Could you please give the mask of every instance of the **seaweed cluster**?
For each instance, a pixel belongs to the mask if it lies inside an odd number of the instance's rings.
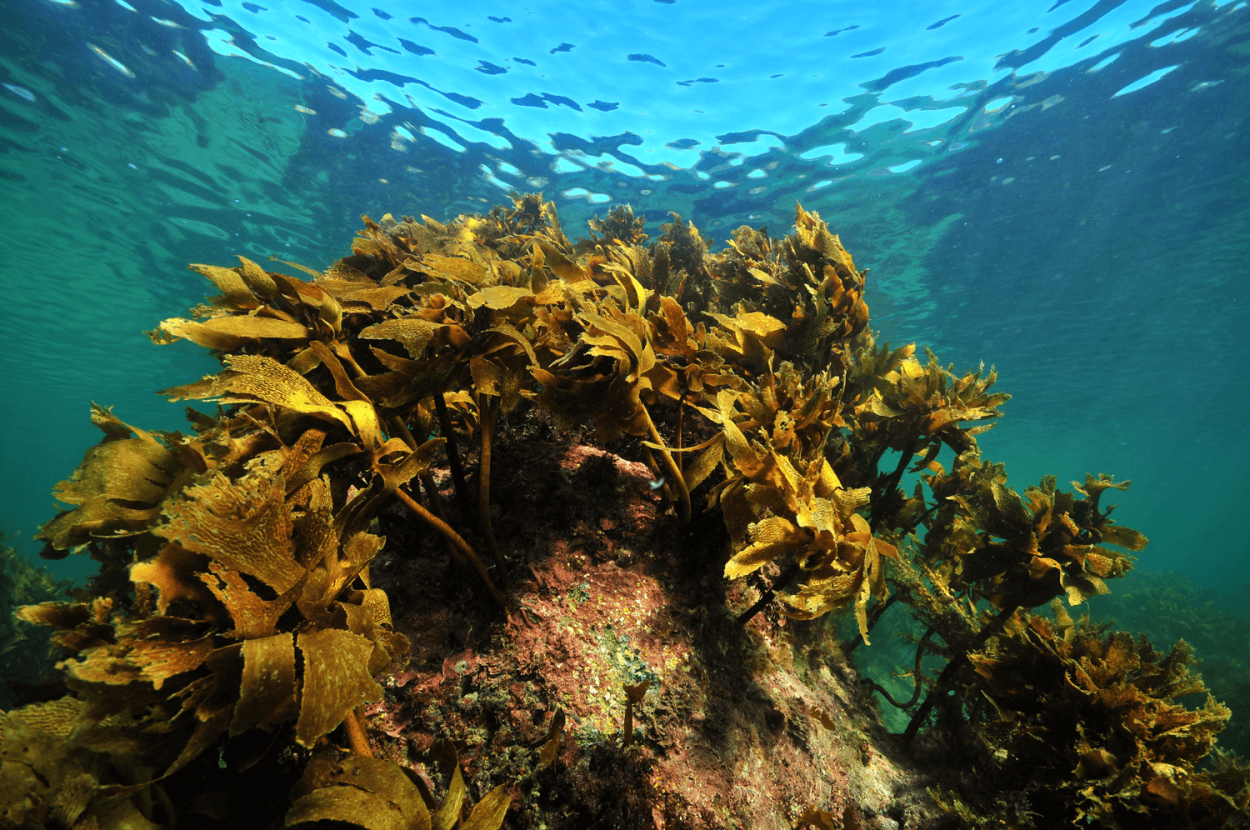
[[[1141,551],[1148,542],[1141,533],[1115,523],[1102,500],[1108,492],[1126,490],[1129,483],[1091,474],[1064,493],[1049,476],[1021,496],[1007,487],[1005,467],[984,462],[975,448],[947,444],[956,454],[949,473],[929,450],[911,468],[917,476],[912,493],[874,501],[873,526],[908,534],[909,556],[898,559],[892,571],[899,597],[925,632],[916,639],[913,698],[901,703],[873,684],[889,703],[912,714],[904,738],[912,741],[936,709],[937,717],[922,753],[938,751],[953,770],[962,768],[959,785],[933,791],[935,799],[962,826],[1048,827],[1082,822],[1108,828],[1221,827],[1231,820],[1246,821],[1250,795],[1250,769],[1213,748],[1232,712],[1209,695],[1201,709],[1188,709],[1179,699],[1206,691],[1200,677],[1192,671],[1193,649],[1183,640],[1163,655],[1146,639],[1093,626],[1086,617],[1074,624],[1059,597],[1074,607],[1109,591],[1106,581],[1121,577],[1133,566],[1128,551]],[[921,663],[926,654],[942,655],[947,661],[935,679],[924,676]],[[1029,610],[1050,603],[1053,622]],[[889,603],[874,607],[873,623]]]
[[[1060,595],[1077,605],[1129,570],[1131,557],[1103,545],[1140,551],[1146,538],[1112,521],[1101,495],[1128,485],[1095,475],[1066,494],[1049,478],[1020,497],[1007,487],[1004,467],[981,460],[976,438],[1001,413],[994,371],[957,374],[911,348],[878,347],[868,327],[864,274],[818,216],[797,206],[794,233],[780,241],[744,226],[718,254],[678,216],[653,243],[628,208],[616,208],[577,245],[565,238],[552,204],[531,193],[480,217],[365,220],[348,256],[302,279],[267,270],[244,257],[236,267],[192,266],[221,292],[187,318],[168,319],[149,335],[159,345],[186,339],[220,355],[222,372],[162,392],[171,399],[215,402],[215,415],[188,408],[191,432],[146,432],[95,406],[91,418],[106,436],[55,494],[68,508],[41,529],[51,557],[84,550],[102,563],[101,573],[76,600],[27,606],[18,616],[54,629],[69,695],[2,716],[0,752],[8,821],[17,825],[79,827],[173,823],[179,813],[167,791],[216,752],[265,735],[257,755],[293,783],[286,823],[346,818],[369,827],[499,827],[506,815],[508,781],[494,787],[465,818],[459,768],[440,807],[420,777],[374,754],[359,712],[384,694],[374,678],[404,662],[410,645],[393,627],[389,597],[370,578],[370,564],[386,544],[375,519],[397,505],[446,544],[450,557],[506,614],[521,613],[509,563],[492,530],[491,449],[501,419],[553,418],[557,427],[590,431],[599,445],[630,440],[678,524],[700,512],[720,513],[732,544],[723,576],[759,586],[759,601],[739,615],[744,626],[763,609],[804,621],[849,608],[864,643],[882,610],[901,598],[930,629],[918,644],[915,707],[925,682],[918,667],[926,650],[943,653],[948,663],[913,716],[910,738],[943,698],[938,727],[950,731],[984,724],[1015,764],[1037,768],[1028,743],[1072,723],[1012,719],[1012,700],[1088,714],[1089,696],[1133,686],[1133,705],[1105,704],[1105,729],[1068,737],[1086,784],[1060,791],[1052,817],[1092,816],[1114,828],[1124,812],[1176,810],[1201,824],[1216,797],[1241,810],[1248,792],[1240,768],[1191,777],[1228,713],[1213,704],[1193,715],[1169,701],[1193,690],[1182,651],[1168,658],[1067,625],[1059,635],[1025,612]],[[1112,739],[1139,722],[1166,721],[1191,736],[1132,746]],[[627,690],[625,745],[646,683]],[[431,474],[436,463],[451,471],[454,505]],[[543,753],[559,751],[560,734],[547,735]],[[462,461],[468,452],[478,459],[472,481]],[[944,448],[955,455],[949,473],[938,459]],[[1098,812],[1096,797],[1122,805]]]
[[[68,580],[58,582],[47,569],[35,567],[13,547],[5,544],[4,534],[0,533],[0,710],[11,709],[16,701],[23,699],[23,692],[38,686],[53,668],[53,663],[49,658],[50,632],[20,623],[14,616],[15,609],[21,606],[65,599],[71,584]]]
[[[1139,632],[1158,642],[1173,642],[1180,638],[1193,647],[1196,660],[1200,660],[1204,685],[1220,700],[1232,709],[1232,717],[1218,739],[1222,747],[1243,757],[1250,757],[1250,725],[1245,718],[1250,709],[1250,656],[1246,653],[1250,639],[1250,621],[1223,608],[1212,599],[1219,594],[1209,589],[1201,589],[1183,574],[1172,572],[1144,572],[1139,574],[1122,590],[1099,600],[1090,613],[1094,619],[1130,632]]]
[[[1246,805],[1250,771],[1217,752],[1211,769],[1196,770],[1196,761],[1209,757],[1230,710],[1209,695],[1203,707],[1189,710],[1176,699],[1205,691],[1201,678],[1192,671],[1193,651],[1183,640],[1163,655],[1144,636],[1137,642],[1126,632],[1107,633],[1084,618],[1075,624],[1057,599],[1053,604],[1053,620],[1030,614],[1013,620],[984,651],[971,657],[977,676],[967,700],[976,701],[968,716],[997,762],[984,772],[998,784],[997,791],[1027,798],[1036,827],[1092,820],[1107,828],[1145,828],[1165,826],[1219,827]]]

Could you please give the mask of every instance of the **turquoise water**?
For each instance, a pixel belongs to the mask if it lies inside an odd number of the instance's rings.
[[[720,244],[742,222],[786,233],[796,200],[819,212],[869,274],[872,325],[886,341],[926,343],[959,369],[993,363],[1012,398],[998,427],[981,441],[987,458],[1005,461],[1018,491],[1051,472],[1064,482],[1102,471],[1135,480],[1115,517],[1151,537],[1138,568],[1182,573],[1234,611],[1250,600],[1250,546],[1245,535],[1250,399],[1243,349],[1250,331],[1250,11],[1244,2],[713,3],[689,0],[577,4],[423,3],[395,3],[4,0],[0,44],[0,266],[0,368],[4,381],[0,524],[32,556],[36,528],[53,515],[50,491],[100,436],[86,417],[93,400],[142,427],[179,428],[183,411],[152,393],[212,371],[213,363],[188,342],[158,349],[142,333],[201,300],[209,284],[184,266],[274,255],[321,268],[345,253],[362,214],[426,214],[441,220],[505,201],[509,190],[540,190],[557,203],[570,238],[585,235],[585,219],[629,202],[655,235],[674,209]],[[84,576],[84,560],[52,563],[57,575]]]

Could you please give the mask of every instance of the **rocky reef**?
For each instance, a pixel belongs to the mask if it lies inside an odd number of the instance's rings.
[[[743,226],[718,254],[679,216],[652,242],[628,207],[615,209],[576,244],[564,235],[552,204],[531,193],[480,217],[365,220],[349,255],[321,272],[285,262],[298,278],[241,258],[238,266],[192,265],[220,291],[190,317],[166,320],[149,335],[159,345],[187,339],[220,357],[222,371],[161,394],[216,405],[187,408],[188,432],[148,432],[94,406],[103,440],[54,494],[67,507],[40,530],[49,557],[88,553],[101,573],[69,600],[23,606],[17,618],[52,629],[61,677],[0,718],[0,818],[6,826],[79,828],[360,826],[367,828],[677,828],[1218,827],[1246,820],[1250,771],[1214,747],[1229,710],[1210,698],[1198,709],[1178,700],[1204,690],[1183,642],[1167,653],[1067,614],[1126,573],[1146,537],[1115,522],[1102,498],[1129,485],[1094,474],[1065,492],[1050,477],[1019,495],[976,445],[1005,402],[992,370],[957,374],[933,355],[877,343],[868,326],[865,274],[817,215],[797,207],[793,234],[780,239]],[[899,678],[868,677],[855,668],[884,612],[900,602],[915,623],[910,701],[894,700]],[[879,704],[908,713],[900,735],[884,729]],[[852,625],[840,637],[828,615],[843,614]]]

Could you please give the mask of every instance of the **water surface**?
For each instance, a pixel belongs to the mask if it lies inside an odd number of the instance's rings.
[[[981,441],[987,458],[1005,461],[1018,491],[1051,472],[1064,482],[1102,471],[1135,480],[1116,517],[1151,537],[1141,569],[1181,572],[1234,607],[1250,599],[1250,552],[1240,515],[1250,497],[1250,382],[1242,358],[1250,323],[1250,138],[1250,12],[1244,2],[717,3],[689,0],[612,3],[425,3],[418,17],[402,2],[162,2],[5,0],[0,42],[0,263],[0,368],[5,384],[0,465],[0,523],[32,555],[36,527],[52,515],[50,491],[99,436],[86,417],[93,399],[142,427],[179,428],[182,411],[151,392],[213,371],[213,363],[190,344],[155,348],[142,331],[202,300],[208,284],[184,266],[277,256],[321,268],[346,252],[361,215],[482,213],[513,190],[540,190],[558,204],[569,236],[584,236],[586,219],[628,202],[654,233],[676,210],[719,244],[741,223],[788,232],[796,200],[821,213],[869,274],[873,326],[886,341],[928,344],[959,370],[993,363],[1012,399],[999,426]],[[86,562],[73,558],[54,567],[81,578]]]

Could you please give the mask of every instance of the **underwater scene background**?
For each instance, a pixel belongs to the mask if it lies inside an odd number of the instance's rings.
[[[0,275],[0,373],[5,385],[0,456],[0,528],[22,555],[37,555],[36,529],[54,515],[50,493],[100,437],[87,416],[92,400],[145,428],[183,429],[183,409],[152,393],[216,370],[213,359],[189,342],[157,350],[143,333],[203,300],[207,283],[185,265],[276,257],[321,269],[343,256],[363,214],[424,214],[442,222],[508,202],[510,192],[541,192],[556,205],[569,238],[585,237],[587,220],[629,204],[654,238],[673,211],[697,226],[716,252],[740,224],[788,233],[797,201],[817,213],[870,273],[865,293],[879,341],[930,347],[958,373],[993,364],[1010,399],[996,428],[978,439],[987,458],[1005,461],[1018,491],[1052,473],[1064,484],[1104,471],[1134,482],[1115,518],[1150,537],[1133,573],[1090,602],[1091,614],[1169,645],[1181,636],[1193,643],[1237,721],[1250,658],[1250,550],[1244,516],[1250,497],[1250,378],[1243,363],[1250,326],[1250,10],[1245,2],[831,2],[715,3],[700,0],[564,3],[235,2],[231,0],[3,0],[0,39]],[[44,564],[58,578],[87,579],[93,563],[77,556]],[[1244,726],[1221,738],[1221,745],[1250,755]]]

